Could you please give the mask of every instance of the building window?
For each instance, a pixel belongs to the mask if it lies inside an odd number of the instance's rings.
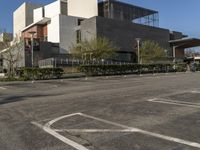
[[[80,43],[81,41],[81,32],[82,31],[78,30],[77,29],[76,34],[77,43]]]
[[[82,19],[78,19],[78,26],[80,26],[82,21],[84,20]]]
[[[67,2],[63,2],[62,0],[61,5],[61,14],[64,15],[68,15],[68,6]]]
[[[42,11],[42,17],[45,17],[45,10],[43,6]]]

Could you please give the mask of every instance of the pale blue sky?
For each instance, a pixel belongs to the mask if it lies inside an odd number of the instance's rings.
[[[172,30],[181,31],[191,36],[192,37],[196,37],[200,38],[200,12],[199,8],[200,4],[200,0],[120,0],[122,1],[130,3],[144,7],[151,9],[155,9],[155,10],[159,11],[160,19],[160,27],[167,28]],[[53,0],[0,0],[0,28],[6,28],[7,31],[12,32],[12,12],[25,1],[30,2],[38,3],[42,3],[46,4],[55,1]]]

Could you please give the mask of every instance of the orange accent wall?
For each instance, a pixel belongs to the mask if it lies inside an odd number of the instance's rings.
[[[43,25],[43,32],[44,36],[47,36],[48,34],[48,29],[46,24],[44,27]]]
[[[37,26],[34,26],[22,32],[22,38],[31,38],[31,36],[29,32],[36,32],[37,33]],[[37,34],[36,34],[35,33],[34,38],[36,38]]]

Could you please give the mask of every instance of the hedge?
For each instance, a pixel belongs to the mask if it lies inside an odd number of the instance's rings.
[[[120,65],[81,65],[79,68],[79,70],[89,76],[93,76],[110,75],[115,75],[128,74],[153,73],[158,73],[177,72],[185,72],[187,69],[187,65],[185,64],[124,64]]]
[[[62,76],[64,72],[62,68],[23,68],[18,71],[19,77],[25,79],[23,80],[28,80],[33,79],[37,80],[44,79],[42,80],[46,79],[59,78],[61,78],[61,76]]]

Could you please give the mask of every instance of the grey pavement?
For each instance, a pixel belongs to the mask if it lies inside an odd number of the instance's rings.
[[[200,73],[184,73],[186,74],[150,75],[141,77],[133,76],[98,77],[94,78],[83,78],[42,81],[28,82],[14,82],[0,83],[0,150],[77,150],[77,145],[89,150],[196,150],[200,148]]]

